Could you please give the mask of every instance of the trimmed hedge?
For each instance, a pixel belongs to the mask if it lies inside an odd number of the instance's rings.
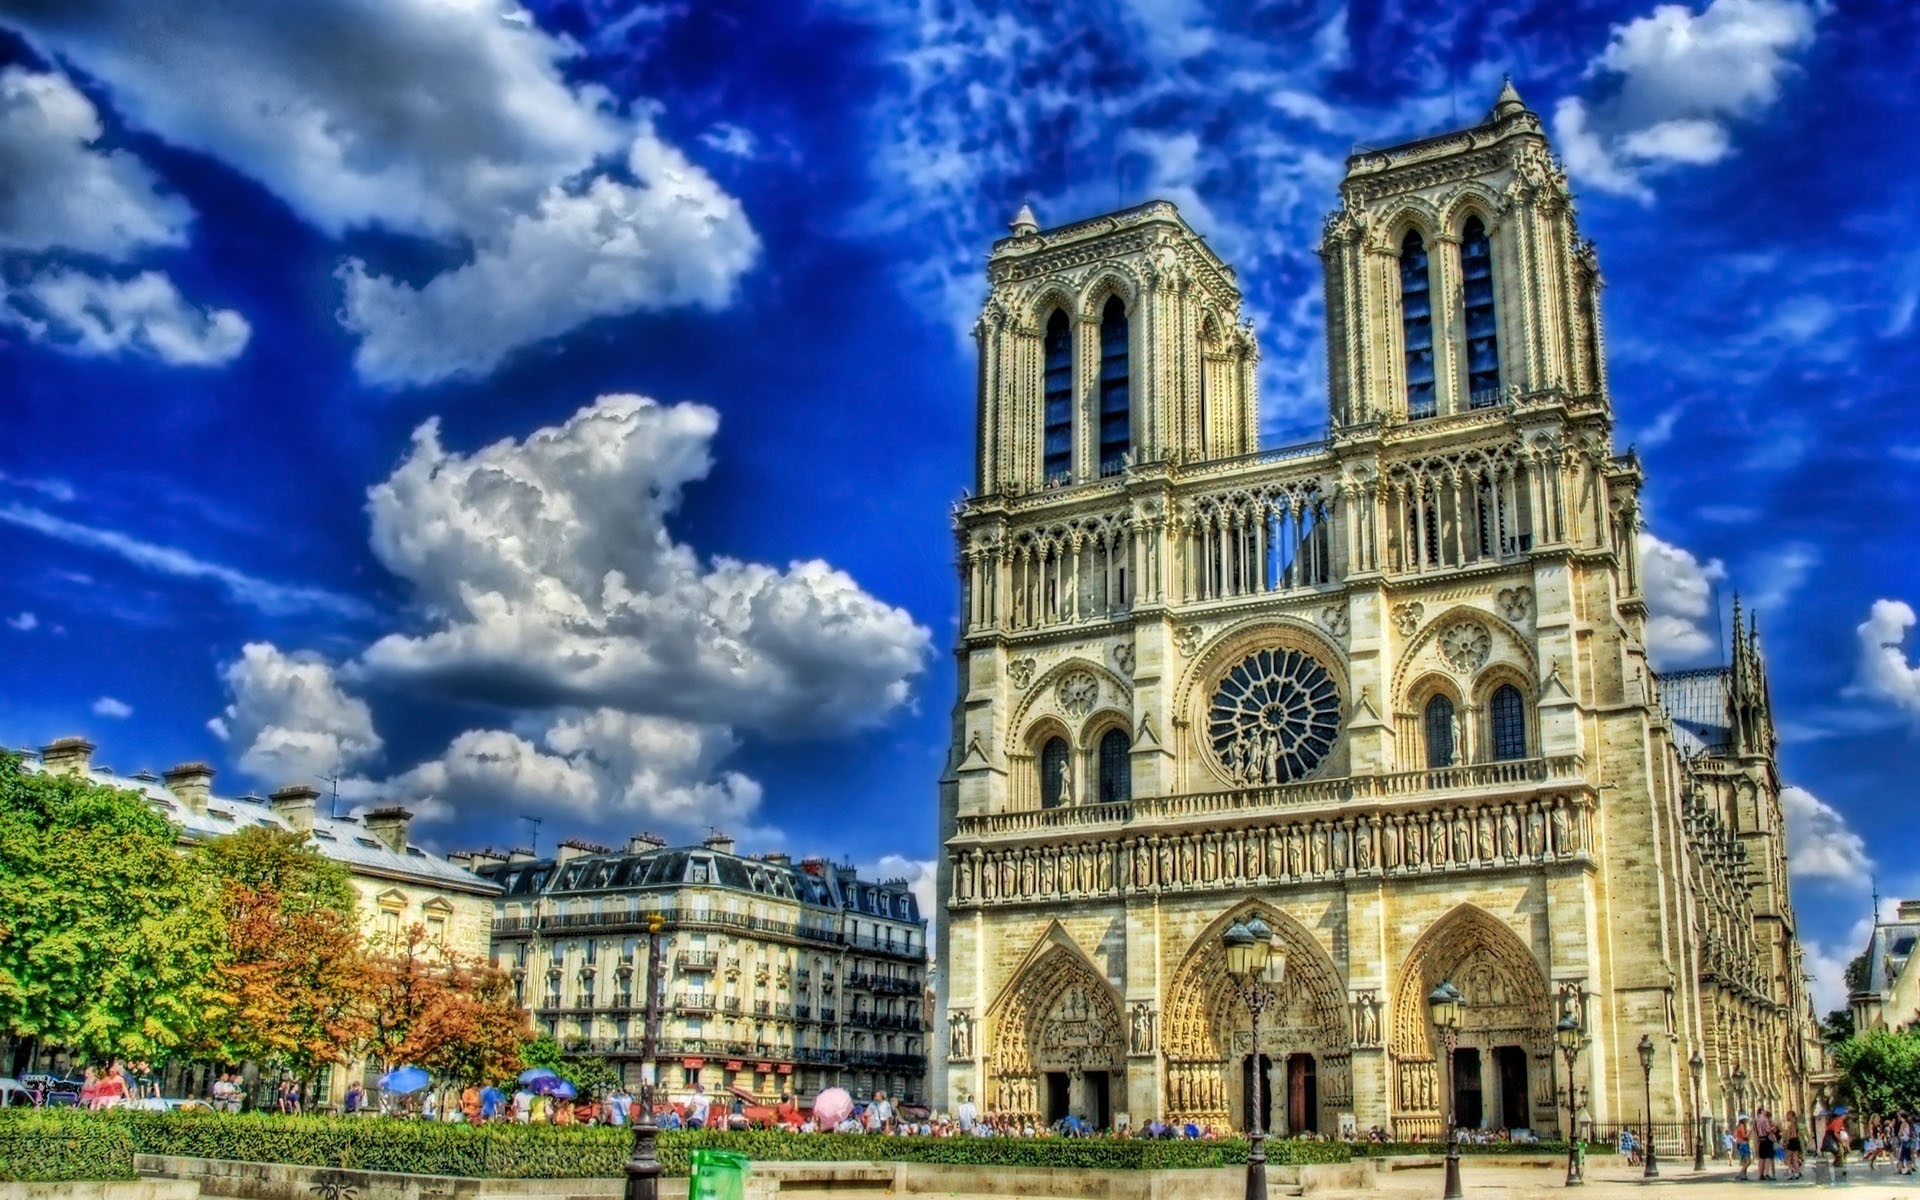
[[[400,1173],[497,1178],[620,1178],[631,1147],[631,1132],[622,1128],[455,1124],[370,1118],[116,1111],[103,1114],[66,1110],[0,1114],[0,1180],[133,1179],[132,1155],[139,1153]],[[886,1161],[983,1166],[1126,1170],[1196,1169],[1243,1165],[1248,1144],[1238,1139],[1212,1141],[1093,1138],[934,1138],[773,1132],[663,1131],[658,1153],[666,1175],[685,1176],[694,1148],[735,1150],[757,1161]],[[1347,1162],[1356,1148],[1342,1142],[1274,1140],[1267,1143],[1268,1160],[1276,1165]]]
[[[134,1180],[132,1136],[127,1128],[118,1122],[79,1119],[68,1113],[9,1110],[0,1121],[0,1182],[63,1182],[83,1180]]]

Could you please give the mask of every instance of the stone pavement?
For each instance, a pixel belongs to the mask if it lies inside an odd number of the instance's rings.
[[[1659,1179],[1643,1180],[1637,1167],[1589,1164],[1586,1186],[1571,1191],[1563,1186],[1564,1170],[1509,1166],[1467,1158],[1462,1163],[1463,1193],[1469,1200],[1559,1196],[1574,1200],[1650,1200],[1654,1197],[1682,1197],[1686,1200],[1728,1200],[1782,1193],[1819,1195],[1844,1191],[1861,1197],[1920,1197],[1920,1177],[1899,1177],[1886,1165],[1871,1173],[1859,1165],[1850,1167],[1849,1177],[1836,1188],[1826,1184],[1824,1166],[1817,1173],[1809,1163],[1808,1177],[1800,1181],[1736,1181],[1732,1169],[1721,1165],[1697,1174],[1686,1164],[1676,1169],[1663,1163]],[[1442,1173],[1435,1167],[1381,1173],[1371,1194],[1382,1197],[1438,1200],[1442,1190]]]

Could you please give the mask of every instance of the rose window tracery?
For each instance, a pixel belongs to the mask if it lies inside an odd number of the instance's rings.
[[[1217,758],[1230,777],[1240,785],[1277,784],[1298,780],[1310,774],[1330,753],[1339,728],[1340,702],[1337,689],[1327,669],[1305,652],[1285,648],[1256,651],[1226,673],[1217,687],[1209,710],[1208,737]]]

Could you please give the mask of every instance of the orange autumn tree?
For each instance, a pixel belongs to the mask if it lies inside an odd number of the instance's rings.
[[[369,1048],[387,1069],[404,1064],[422,1067],[440,1078],[465,1083],[497,1083],[519,1069],[518,1049],[529,1033],[526,1014],[515,999],[510,979],[484,960],[460,954],[431,937],[423,926],[416,924],[399,933],[376,938],[370,963],[371,994]]]
[[[345,868],[310,849],[301,833],[256,826],[205,843],[202,854],[220,884],[228,953],[225,983],[226,1010],[214,1048],[228,1059],[279,1063],[309,1086],[325,1067],[349,1061],[369,1036],[374,995],[372,970],[360,938],[353,891]]]

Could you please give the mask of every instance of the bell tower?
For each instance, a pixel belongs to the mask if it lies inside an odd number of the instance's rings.
[[[1166,201],[1155,202],[1043,232],[1030,208],[1024,205],[989,255],[990,296],[974,331],[979,351],[976,493],[1017,495],[1120,475],[1132,464],[1183,463],[1241,455],[1256,449],[1256,339],[1240,315],[1241,296],[1233,273]]]
[[[1332,427],[1419,421],[1499,408],[1509,400],[1546,394],[1569,400],[1605,394],[1597,260],[1592,244],[1579,236],[1568,181],[1551,153],[1539,116],[1526,107],[1509,79],[1485,119],[1475,127],[1349,157],[1339,208],[1328,218],[1323,241]]]

